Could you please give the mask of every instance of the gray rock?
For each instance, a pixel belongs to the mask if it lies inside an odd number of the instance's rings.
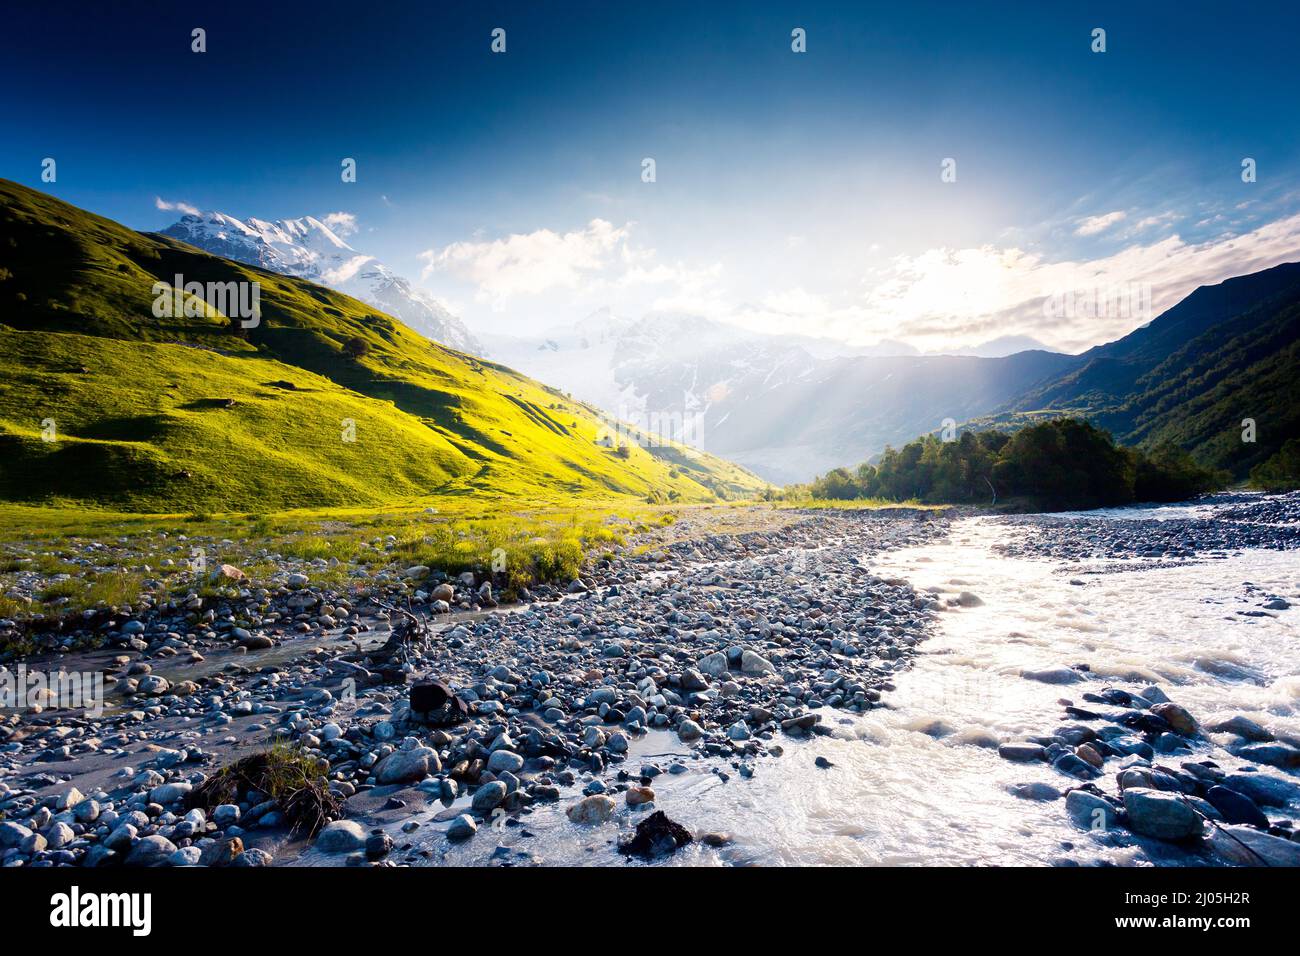
[[[500,781],[493,781],[479,787],[471,801],[471,807],[474,812],[485,817],[504,801],[508,792],[506,784]]]
[[[103,842],[105,847],[116,852],[123,852],[129,849],[134,842],[138,832],[136,827],[131,823],[123,822],[110,832]]]
[[[1152,704],[1166,703],[1170,701],[1168,697],[1158,686],[1152,685],[1142,690],[1142,692],[1138,695]]]
[[[1018,784],[1011,787],[1010,792],[1018,798],[1034,801],[1053,801],[1061,798],[1061,793],[1058,789],[1048,784],[1039,782]]]
[[[1230,862],[1238,865],[1251,866],[1300,867],[1300,843],[1274,836],[1248,826],[1231,825],[1212,828],[1209,834],[1209,843],[1215,852]]]
[[[1300,785],[1287,780],[1262,773],[1239,773],[1229,775],[1223,782],[1226,787],[1249,797],[1261,806],[1282,807],[1293,801],[1300,801]]]
[[[448,838],[454,840],[464,840],[474,835],[477,830],[477,824],[468,814],[461,814],[453,819],[447,831]]]
[[[1078,682],[1084,679],[1080,673],[1069,668],[1062,667],[1034,671],[1030,670],[1022,670],[1020,677],[1027,679],[1050,684],[1058,685]]]
[[[1107,800],[1088,791],[1075,789],[1066,794],[1066,811],[1073,823],[1082,829],[1097,832],[1109,832],[1117,826],[1118,809]]]
[[[263,867],[271,865],[273,859],[270,853],[259,848],[249,848],[235,856],[229,865],[236,867]]]
[[[360,824],[351,820],[338,820],[327,824],[316,837],[315,848],[325,853],[345,853],[358,851],[364,847],[367,834]]]
[[[728,727],[727,732],[728,738],[734,741],[743,741],[749,739],[751,735],[748,726],[742,721],[738,720]]]
[[[1256,743],[1237,748],[1233,751],[1237,756],[1255,763],[1261,763],[1285,769],[1295,769],[1300,768],[1300,750],[1280,743]]]
[[[199,847],[191,845],[177,849],[167,860],[167,864],[171,866],[194,866],[199,865],[202,851]]]
[[[1168,840],[1183,840],[1199,836],[1202,831],[1202,818],[1181,796],[1163,791],[1140,788],[1129,788],[1122,793],[1129,828],[1142,835]]]
[[[708,679],[698,670],[694,668],[688,668],[683,671],[680,680],[680,685],[682,689],[690,692],[696,692],[706,690],[709,685]],[[725,656],[723,656],[723,670],[725,670]]]
[[[518,773],[524,765],[524,757],[505,749],[494,751],[490,756],[487,763],[487,769],[494,774],[500,774],[504,772]]]
[[[1265,743],[1274,740],[1273,734],[1257,723],[1241,715],[1237,715],[1228,720],[1217,723],[1209,728],[1211,732],[1234,734],[1249,742],[1256,743]]]
[[[1213,786],[1206,792],[1206,799],[1222,816],[1228,824],[1242,824],[1265,829],[1269,826],[1268,820],[1255,802],[1248,797],[1224,786]]]
[[[580,825],[593,825],[609,821],[616,809],[616,804],[613,799],[603,794],[596,794],[585,797],[566,811],[569,820]]]
[[[1060,772],[1077,779],[1086,780],[1092,779],[1100,775],[1099,771],[1094,767],[1075,754],[1067,752],[1058,757],[1053,763],[1053,768]]]
[[[152,835],[141,838],[132,848],[125,861],[126,865],[146,867],[163,865],[177,851],[177,847],[169,840],[159,835]]]
[[[170,688],[169,682],[165,679],[156,675],[149,675],[141,678],[137,685],[137,690],[139,693],[151,696],[159,696],[167,693]]]
[[[742,652],[741,659],[741,671],[746,674],[755,675],[771,673],[775,673],[775,667],[765,657],[747,649]]]
[[[721,652],[714,652],[699,660],[697,666],[700,672],[714,678],[718,678],[729,669],[727,656]]]
[[[61,849],[74,841],[76,837],[75,833],[70,826],[63,822],[56,822],[46,831],[45,836],[50,849]]]
[[[1001,758],[1016,762],[1024,762],[1045,761],[1047,756],[1045,747],[1031,743],[1009,743],[998,746],[998,753]]]
[[[703,734],[703,729],[694,721],[688,719],[680,722],[677,727],[677,732],[679,739],[685,742],[689,742],[699,739]]]
[[[192,790],[192,785],[187,782],[173,782],[154,787],[149,794],[149,800],[165,807],[179,801]]]
[[[381,785],[387,785],[420,781],[427,777],[430,771],[440,769],[440,764],[436,752],[426,747],[419,747],[409,750],[397,750],[381,760],[375,767],[376,782]]]
[[[26,827],[12,821],[0,821],[0,849],[7,849],[18,846],[24,841],[31,836],[33,831]]]

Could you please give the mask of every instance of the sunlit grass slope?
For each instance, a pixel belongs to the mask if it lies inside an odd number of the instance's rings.
[[[702,501],[757,493],[763,483],[737,466],[682,446],[610,448],[596,443],[605,424],[597,411],[504,367],[442,347],[355,299],[318,286],[212,256],[173,240],[136,232],[17,184],[0,179],[0,496],[10,501],[83,503],[135,511],[268,511],[289,508],[379,504],[418,497],[507,497],[557,501],[596,498]],[[187,282],[259,282],[261,319],[250,329],[208,307],[197,317],[155,318],[153,286],[179,275]]]

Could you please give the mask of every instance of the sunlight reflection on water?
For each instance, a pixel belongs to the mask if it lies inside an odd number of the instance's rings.
[[[1153,680],[1206,725],[1241,712],[1275,732],[1300,736],[1300,673],[1295,610],[1264,617],[1244,617],[1234,612],[1257,608],[1263,598],[1242,586],[1247,582],[1300,603],[1300,568],[1293,553],[1252,551],[1221,560],[1145,570],[1132,560],[1110,574],[1061,573],[1060,562],[1004,558],[990,548],[1004,536],[1028,532],[980,518],[957,522],[947,543],[883,554],[870,563],[877,574],[907,578],[919,591],[931,590],[941,601],[968,590],[983,599],[983,606],[947,610],[911,669],[899,675],[886,707],[857,718],[828,708],[820,713],[835,735],[802,742],[783,738],[785,756],[758,759],[754,779],[742,780],[728,764],[729,783],[710,772],[717,762],[693,759],[671,734],[659,731],[636,741],[626,767],[635,773],[645,755],[679,754],[690,772],[656,777],[657,807],[696,831],[726,830],[736,841],[722,851],[693,846],[671,858],[670,864],[1044,864],[1067,856],[1082,863],[1103,858],[1122,864],[1142,858],[1137,848],[1106,846],[1070,826],[1061,801],[1034,802],[1013,798],[1007,787],[1039,780],[1063,790],[1073,782],[1043,764],[1014,764],[997,757],[997,743],[1048,733],[1066,721],[1059,701],[1111,684],[1138,690]],[[620,807],[618,821],[592,830],[573,827],[561,812],[577,795],[569,790],[559,804],[523,817],[522,825],[483,832],[464,845],[452,846],[440,835],[446,824],[425,825],[413,840],[431,851],[431,862],[482,863],[498,845],[504,854],[560,865],[623,863],[614,846],[642,817]],[[1024,678],[1021,671],[1043,671],[1087,663],[1095,679],[1060,686]],[[1215,746],[1214,758],[1231,765],[1234,759]],[[835,764],[828,770],[813,765],[819,755]],[[396,833],[399,845],[414,837]]]

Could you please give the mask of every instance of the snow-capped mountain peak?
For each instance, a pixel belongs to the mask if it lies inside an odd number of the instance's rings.
[[[323,221],[313,216],[272,221],[250,218],[243,221],[216,211],[197,215],[187,214],[162,233],[220,256],[325,285],[382,309],[422,334],[451,348],[482,355],[483,347],[465,325],[432,295],[418,288],[376,258],[356,250]]]

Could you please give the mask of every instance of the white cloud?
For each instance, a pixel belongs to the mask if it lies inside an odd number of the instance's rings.
[[[202,212],[196,207],[183,201],[171,202],[164,200],[160,197],[155,197],[155,204],[156,208],[163,211],[179,211],[189,215],[200,216]]]
[[[1112,255],[1094,260],[1052,262],[1017,248],[932,249],[915,256],[899,256],[892,261],[887,278],[868,288],[858,309],[831,319],[828,332],[851,341],[869,343],[885,337],[902,338],[925,349],[971,345],[1004,335],[1030,335],[1054,347],[1072,351],[1120,337],[1179,301],[1198,286],[1300,259],[1300,215],[1292,215],[1238,236],[1227,235],[1200,243],[1186,243],[1177,234],[1146,245],[1134,244]],[[1118,310],[1099,315],[1097,309],[1054,314],[1044,303],[1126,292],[1134,302],[1149,292],[1149,314],[1135,316]]]
[[[1091,236],[1102,232],[1126,218],[1126,212],[1118,210],[1096,216],[1088,217],[1080,221],[1075,231],[1075,235],[1086,236]]]
[[[374,257],[366,255],[355,255],[343,261],[336,267],[323,272],[322,278],[326,285],[340,285],[354,279],[361,270],[375,261]]]
[[[358,226],[355,214],[341,211],[336,211],[328,214],[321,218],[322,222],[341,238],[354,234],[357,230]]]
[[[1150,228],[1169,225],[1176,221],[1180,216],[1174,212],[1167,212],[1161,214],[1144,217],[1136,222],[1129,230],[1130,234],[1135,234]]]
[[[435,272],[444,272],[477,285],[479,298],[489,301],[499,308],[509,299],[522,295],[534,295],[556,288],[575,288],[584,280],[627,260],[630,254],[617,255],[629,236],[630,224],[618,228],[605,220],[593,219],[582,229],[560,234],[547,228],[494,240],[455,242],[441,249],[430,249],[418,254],[425,264],[422,275],[425,279]]]
[[[1170,212],[1110,220],[1122,249],[1101,258],[1053,260],[1040,247],[1023,243],[935,249],[885,259],[874,245],[850,256],[837,246],[835,268],[820,272],[822,239],[808,239],[811,267],[788,256],[774,264],[736,255],[719,261],[663,260],[655,249],[636,244],[634,222],[616,226],[599,218],[566,233],[545,229],[493,239],[476,237],[422,253],[425,280],[437,275],[440,293],[460,296],[442,280],[462,280],[484,312],[476,321],[517,327],[564,323],[603,306],[629,316],[660,310],[695,314],[773,334],[797,332],[863,346],[898,340],[925,351],[955,350],[1005,336],[1028,335],[1052,348],[1073,352],[1123,336],[1181,300],[1198,286],[1300,259],[1300,214],[1243,233],[1190,242],[1170,230],[1185,214]],[[1106,297],[1125,296],[1124,307],[1107,308]],[[1083,305],[1089,295],[1097,305]]]

